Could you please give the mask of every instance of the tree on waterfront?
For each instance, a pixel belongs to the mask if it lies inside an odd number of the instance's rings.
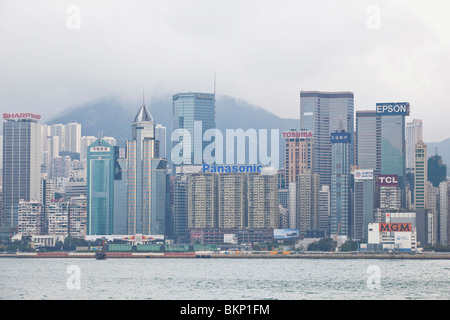
[[[339,251],[344,252],[357,251],[358,249],[359,241],[349,240],[340,246]]]
[[[335,250],[337,243],[333,239],[329,238],[324,238],[310,244],[307,248],[308,251],[327,251],[327,252],[331,251],[335,251]]]

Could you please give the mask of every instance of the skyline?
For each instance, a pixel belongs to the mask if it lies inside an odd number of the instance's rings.
[[[282,118],[300,119],[300,90],[337,91],[355,92],[355,111],[374,109],[377,102],[410,101],[412,114],[407,120],[422,119],[424,123],[424,140],[429,142],[447,139],[445,118],[438,115],[445,113],[445,85],[449,83],[450,49],[449,23],[445,16],[450,4],[444,1],[433,1],[433,5],[409,1],[347,1],[343,4],[330,1],[315,3],[286,1],[281,4],[273,1],[215,1],[193,0],[189,4],[172,1],[131,2],[126,5],[118,1],[72,1],[28,3],[24,1],[3,1],[0,5],[0,35],[4,40],[0,45],[4,58],[0,64],[4,72],[0,76],[0,106],[2,113],[17,110],[36,112],[48,119],[67,108],[86,103],[104,96],[116,95],[124,99],[132,109],[140,104],[143,85],[147,98],[188,91],[213,92],[216,73],[217,95],[228,95],[260,107]]]

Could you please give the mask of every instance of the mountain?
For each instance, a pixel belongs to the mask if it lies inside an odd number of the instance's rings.
[[[131,124],[136,114],[140,110],[140,105],[130,105],[117,98],[111,96],[92,101],[80,106],[71,107],[46,122],[48,124],[66,124],[72,122],[80,123],[82,126],[82,136],[98,136],[101,131],[104,136],[111,136],[115,138],[120,146],[124,146],[126,140],[131,138]],[[279,129],[280,133],[287,130],[299,128],[299,120],[295,119],[283,119],[259,107],[250,104],[245,101],[236,99],[228,96],[218,96],[216,103],[216,127],[225,135],[225,129]],[[166,126],[168,134],[167,140],[170,141],[170,134],[172,126],[172,96],[162,96],[164,97],[153,98],[147,107],[155,120],[155,122]],[[280,135],[280,151],[284,148]],[[280,155],[285,154],[281,151]]]

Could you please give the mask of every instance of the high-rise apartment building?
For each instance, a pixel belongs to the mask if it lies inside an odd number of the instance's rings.
[[[280,220],[279,219],[278,193],[277,175],[268,175],[257,173],[249,173],[247,177],[247,202],[248,228],[278,228]]]
[[[423,140],[423,124],[422,120],[415,119],[406,124],[406,169],[415,169],[415,146],[418,142]]]
[[[449,245],[450,241],[450,182],[444,181],[439,185],[440,193],[440,197],[439,201],[440,205],[439,216],[439,243],[444,246]]]
[[[374,111],[356,111],[356,165],[363,170],[373,170],[375,176],[381,174],[381,117]]]
[[[313,158],[312,165],[314,172],[319,174],[321,185],[331,185],[331,161],[332,163],[330,134],[337,131],[340,126],[352,137],[352,141],[349,145],[349,157],[350,165],[354,164],[354,94],[350,92],[333,92],[301,91],[300,96],[301,103],[300,110],[300,129],[312,132],[314,136],[313,143]]]
[[[297,221],[296,225],[302,235],[309,238],[313,238],[320,237],[319,216],[319,207],[320,185],[319,176],[311,171],[305,171],[297,176],[297,210],[296,215]]]
[[[246,187],[246,179],[245,175],[238,173],[219,174],[217,178],[218,183],[217,185],[218,217],[218,228],[242,228],[246,226],[247,218],[247,212],[246,208],[247,204],[246,198],[247,192]]]
[[[330,235],[331,211],[331,207],[330,189],[328,185],[324,185],[323,187],[322,185],[319,195],[319,230],[325,234],[325,236],[329,236]]]
[[[415,194],[414,198],[415,204],[415,209],[426,209],[427,203],[427,185],[428,179],[427,175],[428,171],[427,166],[427,145],[422,141],[418,141],[415,146],[415,182],[414,190]]]
[[[197,174],[189,174],[187,183],[188,185],[187,195],[188,203],[188,228],[194,229],[211,228],[216,228],[218,224],[217,205],[217,180],[215,174],[207,173],[199,173]]]
[[[2,177],[3,197],[3,203],[2,216],[0,220],[2,227],[9,228],[16,228],[18,221],[18,217],[19,201],[29,202],[34,200],[39,202],[40,196],[40,181],[42,156],[41,155],[41,124],[39,123],[40,115],[29,113],[4,113],[2,118],[6,121],[3,124],[3,173]]]

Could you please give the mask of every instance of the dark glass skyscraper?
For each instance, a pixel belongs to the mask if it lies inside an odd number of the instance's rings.
[[[348,236],[350,231],[350,185],[351,181],[350,168],[350,156],[351,134],[344,131],[338,131],[331,134],[332,156],[331,189],[331,235],[337,235]]]
[[[301,91],[300,96],[301,103],[300,110],[300,128],[303,130],[312,131],[314,135],[313,154],[313,169],[315,173],[319,174],[321,185],[331,185],[331,149],[330,134],[337,131],[341,123],[344,131],[353,136],[354,134],[354,94],[351,92],[333,92]],[[349,159],[351,165],[354,161],[354,139],[352,138],[349,147]]]

